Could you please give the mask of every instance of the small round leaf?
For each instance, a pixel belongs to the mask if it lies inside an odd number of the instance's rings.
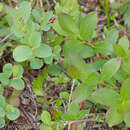
[[[4,108],[0,107],[0,118],[5,116],[5,113]]]
[[[19,109],[16,108],[11,105],[8,105],[6,109],[7,113],[6,111],[6,115],[9,120],[15,120],[20,116],[20,112]]]
[[[8,63],[6,64],[5,64],[3,68],[3,72],[9,74],[7,75],[11,76],[13,67],[12,64]]]
[[[43,111],[41,115],[41,120],[42,120],[44,124],[49,125],[51,124],[51,116],[49,112],[47,111]]]
[[[6,102],[4,97],[0,95],[0,107],[5,107],[6,106]]]
[[[9,79],[9,75],[6,73],[0,73],[0,80],[3,86],[4,86],[8,85],[9,81],[8,77]]]
[[[43,61],[39,59],[33,59],[32,61],[31,59],[30,65],[32,69],[40,69],[43,65]]]
[[[52,64],[53,60],[53,56],[52,55],[50,56],[45,58],[44,61],[46,64]]]
[[[10,85],[17,90],[21,90],[24,89],[24,83],[22,79],[15,79],[11,81]]]
[[[3,95],[4,89],[4,88],[0,83],[0,95]]]
[[[14,57],[15,61],[20,62],[26,61],[32,54],[32,52],[31,48],[30,48],[26,46],[22,45],[17,47],[16,47],[13,52],[13,59]]]
[[[44,58],[48,57],[52,55],[52,51],[51,47],[47,46],[49,45],[42,44],[40,47],[35,49],[35,56],[40,58]]]
[[[24,70],[22,66],[20,65],[17,65],[13,66],[13,77],[17,78],[21,78],[23,73],[24,73]]]
[[[107,111],[106,116],[106,120],[110,127],[111,127],[120,123],[123,121],[123,117],[122,113],[119,113],[116,107],[112,107],[114,108],[111,108]]]

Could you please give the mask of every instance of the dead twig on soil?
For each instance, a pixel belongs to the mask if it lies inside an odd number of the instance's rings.
[[[68,107],[70,105],[72,97],[72,95],[75,83],[76,80],[74,79],[72,83],[71,90],[69,98],[69,100]]]
[[[91,119],[86,118],[87,119],[78,120],[66,122],[65,124],[68,125],[68,130],[71,130],[71,126],[72,124],[81,123],[86,123],[93,120],[90,118]],[[92,116],[94,114],[89,114]],[[89,116],[89,115],[88,114],[88,116]]]
[[[38,130],[38,127],[32,116],[24,110],[23,106],[20,106],[20,110],[21,110],[25,117],[33,127],[35,130]]]
[[[43,5],[42,0],[39,0],[40,4],[40,7],[43,8]]]
[[[0,39],[0,43],[2,43],[6,41],[7,39],[13,35],[13,33],[10,33],[6,36],[1,40]]]

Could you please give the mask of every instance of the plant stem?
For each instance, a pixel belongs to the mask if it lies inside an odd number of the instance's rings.
[[[104,4],[102,0],[99,0],[100,4],[103,8],[105,10]]]
[[[108,30],[110,30],[110,15],[109,4],[109,0],[105,0],[105,2],[104,4],[102,0],[99,0],[100,5],[101,5],[106,13],[107,17],[107,22]],[[104,5],[105,3],[105,7]]]
[[[10,33],[2,39],[0,39],[0,43],[2,43],[6,41],[7,39],[13,35],[13,33]]]
[[[110,30],[110,17],[109,4],[109,0],[105,0],[105,6],[106,6],[105,10],[107,17],[107,22],[108,30]]]
[[[95,47],[92,43],[88,42],[83,39],[78,35],[77,34],[77,38],[83,42],[83,43],[88,44],[86,45],[93,47],[91,48],[95,48]]]
[[[76,80],[74,79],[72,83],[70,97],[69,95],[69,100],[68,107],[70,105],[72,97],[72,95],[75,83]]]

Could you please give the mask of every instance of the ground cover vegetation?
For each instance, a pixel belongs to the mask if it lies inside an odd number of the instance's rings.
[[[17,129],[21,130],[25,129],[29,130],[33,129],[38,130],[61,130],[65,129],[72,130],[84,130],[82,129],[95,130],[99,129],[106,130],[128,130],[130,127],[130,51],[129,47],[130,43],[130,0],[96,0],[47,0],[4,0],[0,2],[0,126],[1,130],[6,129]]]

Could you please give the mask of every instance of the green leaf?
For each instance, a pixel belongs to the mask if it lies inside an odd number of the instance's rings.
[[[120,59],[114,58],[110,60],[105,63],[102,68],[101,72],[100,81],[103,82],[108,80],[117,72],[120,67],[121,62]]]
[[[79,8],[77,3],[79,2],[77,0],[73,0],[69,1],[61,0],[60,3],[58,2],[57,1],[55,9],[57,14],[63,12],[64,12],[73,16],[78,16],[80,12],[79,13]]]
[[[38,33],[41,34],[41,32],[39,32],[40,28],[40,25],[35,22],[34,22],[31,20],[29,20],[28,23],[23,26],[23,29],[25,33],[23,39],[20,39],[20,40],[23,44],[27,43],[25,44],[29,44],[27,40],[29,39],[30,41],[29,37],[33,38],[32,37],[33,34],[34,36],[34,34],[38,35]],[[37,41],[35,40],[34,40],[35,42]],[[38,39],[39,41],[39,36]],[[35,36],[35,38],[36,38],[36,37]],[[25,41],[24,42],[24,40],[25,40]],[[30,42],[30,44],[31,44],[31,43]]]
[[[41,8],[35,8],[32,10],[32,14],[35,20],[39,23],[41,22],[42,10]]]
[[[61,68],[58,64],[52,64],[48,66],[48,72],[50,75],[57,76],[60,74],[62,69]]]
[[[0,95],[3,95],[4,89],[4,88],[0,83]]]
[[[20,38],[24,36],[23,27],[24,26],[23,23],[17,20],[16,20],[14,24],[13,24],[11,28],[11,32],[13,32],[16,37]]]
[[[71,16],[66,14],[58,14],[58,20],[59,24],[63,30],[67,32],[68,33],[73,34],[77,34],[78,32],[78,28],[75,23],[75,22]]]
[[[44,69],[42,75],[39,75],[37,79],[33,81],[33,91],[36,95],[40,96],[44,96],[45,92],[43,90],[43,85],[45,78],[46,80],[47,74],[47,69]]]
[[[124,57],[126,56],[126,54],[124,50],[120,44],[113,44],[113,48],[114,52],[117,56]]]
[[[104,59],[95,60],[95,62],[94,63],[90,63],[90,66],[92,66],[92,68],[94,68],[94,72],[96,72],[99,71],[107,60]],[[89,65],[89,64],[88,65]],[[88,66],[89,67],[89,66]],[[92,71],[93,72],[93,71]]]
[[[85,84],[90,85],[96,86],[99,81],[99,77],[98,73],[94,72],[93,72],[91,73],[90,73],[86,79],[84,81]]]
[[[74,102],[80,102],[87,99],[89,97],[93,90],[93,87],[85,84],[81,84],[81,85],[77,87],[73,93],[73,94],[72,98]]]
[[[31,48],[28,47],[23,45],[19,45],[21,46],[16,47],[13,52],[13,59],[14,57],[15,61],[20,62],[27,61],[25,60],[29,59],[32,54],[32,52]]]
[[[76,14],[76,17],[79,13],[78,1],[77,0],[73,0],[69,1],[61,0],[60,2],[60,6],[59,3],[57,3],[55,8],[56,12],[56,13],[65,12],[68,14],[74,15],[75,16]]]
[[[50,25],[48,29],[46,29],[46,26],[48,26],[47,23],[48,25],[49,21],[53,15],[53,12],[51,11],[44,13],[41,19],[42,23],[41,21],[41,29],[45,31],[48,31],[50,29]]]
[[[5,112],[4,108],[0,107],[0,118],[5,116]]]
[[[118,9],[123,5],[121,3],[116,1],[117,2],[112,2],[110,5],[111,8],[114,9]]]
[[[100,54],[112,55],[113,53],[113,48],[111,43],[103,42],[101,41],[97,41],[99,42],[94,43],[95,49],[94,47],[95,52],[102,53]]]
[[[12,81],[11,79],[10,85],[17,90],[21,90],[24,89],[24,81],[21,79],[13,79]]]
[[[83,48],[83,43],[81,41],[77,40],[66,40],[63,48],[63,55],[65,56],[69,56],[71,54],[79,54]]]
[[[68,58],[68,62],[71,66],[72,65],[77,68],[80,73],[81,73],[83,78],[87,78],[86,77],[88,74],[88,69],[87,65],[84,60],[80,57],[76,55],[70,55]]]
[[[130,9],[128,9],[125,13],[123,18],[126,24],[128,24],[129,27],[130,25]]]
[[[64,113],[61,118],[63,119],[61,120],[68,121],[73,121],[77,119],[78,119],[77,116],[79,114],[75,115],[77,114],[73,114],[68,112],[66,113]]]
[[[60,46],[60,45],[64,40],[63,36],[59,36],[61,35],[58,36],[54,38],[56,39],[52,42],[51,46]]]
[[[29,19],[31,12],[31,6],[29,2],[25,1],[21,3],[17,11],[20,16],[24,21],[25,22],[27,22],[28,18]]]
[[[68,100],[69,100],[69,93],[65,91],[63,92],[61,92],[60,95],[63,99]]]
[[[47,46],[49,45],[41,44],[41,46],[40,47],[35,49],[34,52],[36,57],[43,58],[44,58],[48,57],[52,55],[52,51],[51,47]]]
[[[108,33],[105,39],[105,43],[114,44],[116,43],[119,36],[117,29],[111,29]]]
[[[12,64],[8,63],[6,64],[5,64],[3,68],[3,72],[9,74],[7,75],[11,76],[13,68]]]
[[[41,81],[42,82],[40,78],[38,76],[38,79],[33,81],[33,91],[36,95],[40,96],[44,96],[45,95],[45,91],[44,93],[42,86],[44,85],[41,85]]]
[[[130,102],[129,101],[127,102],[126,100],[125,104],[123,101],[121,105],[120,103],[117,107],[117,110],[118,112],[123,114],[123,116],[127,113],[129,112],[130,108]]]
[[[121,103],[120,95],[115,91],[109,88],[99,88],[101,89],[97,89],[92,95],[93,99],[97,101],[96,102],[107,106],[111,106],[112,107],[117,105]]]
[[[6,115],[9,120],[15,120],[20,116],[20,112],[19,109],[16,108],[11,105],[7,105],[6,110]]]
[[[128,79],[124,81],[121,87],[120,93],[122,101],[124,102],[125,101],[130,100],[130,78],[128,78]]]
[[[24,40],[26,41],[23,41],[27,43],[26,44],[33,48],[37,48],[40,47],[41,40],[41,36],[40,32],[32,31],[34,32],[28,32],[30,33],[26,35]]]
[[[79,54],[81,57],[86,59],[87,58],[91,57],[95,55],[95,53],[94,49],[89,46],[84,44],[83,46],[82,44],[82,48]]]
[[[21,78],[23,73],[24,73],[24,70],[22,66],[20,65],[14,65],[13,68],[13,77],[16,78]]]
[[[0,118],[0,128],[3,128],[5,126],[5,122],[4,118]]]
[[[36,100],[37,102],[42,103],[46,100],[42,97],[37,97]]]
[[[54,59],[58,60],[61,56],[60,57],[61,47],[60,45],[56,45],[54,48],[54,50],[53,55]]]
[[[106,114],[106,120],[108,123],[110,127],[111,127],[120,123],[123,121],[123,117],[122,113],[118,112],[117,107],[112,107],[114,108],[109,109],[107,113]],[[112,98],[112,100],[113,100],[113,99]]]
[[[6,26],[2,25],[2,27],[0,27],[0,37],[3,37],[9,34],[10,32],[10,28]],[[2,42],[0,45],[1,47]],[[4,43],[4,45],[5,45],[5,44]]]
[[[129,112],[125,114],[124,120],[126,124],[127,127],[130,127],[130,112]]]
[[[39,59],[34,58],[36,59],[31,60],[30,65],[32,69],[40,69],[43,65],[43,61]]]
[[[9,75],[6,73],[0,73],[0,79],[1,83],[5,86],[8,85],[9,81],[8,77],[9,79]]]
[[[129,41],[127,37],[125,36],[123,37],[119,40],[120,47],[121,46],[123,48],[126,54],[128,53],[129,45]]]
[[[121,68],[114,76],[113,74],[113,78],[121,83],[127,78],[126,73],[125,75],[124,70],[123,72]],[[116,82],[116,81],[115,80],[115,82]]]
[[[130,2],[130,0],[125,0],[124,2],[125,4],[129,4]]]
[[[56,108],[58,109],[59,107],[59,109],[62,108],[62,99],[61,98],[57,98],[56,100],[55,107]]]
[[[50,127],[52,126],[46,126],[48,125],[41,124],[40,126],[40,130],[52,130],[54,129]]]
[[[130,75],[130,57],[127,58],[123,59],[122,60],[121,69],[122,69],[125,75]]]
[[[16,12],[16,9],[8,7],[10,6],[5,6],[5,9],[9,15],[8,17],[7,15],[7,17],[8,20],[10,27],[12,23],[18,21],[19,17],[20,19],[20,15],[19,15],[17,10]],[[15,21],[12,20],[16,19],[15,20]]]
[[[57,77],[52,78],[50,79],[56,83],[54,84],[60,84],[67,83],[68,79],[68,77],[63,73],[62,73]]]
[[[96,12],[91,12],[93,13],[89,13],[86,17],[85,15],[84,19],[82,19],[82,21],[80,23],[80,34],[82,38],[88,41],[91,41],[93,36],[94,30],[96,29],[97,21],[97,16]]]
[[[48,41],[50,41],[52,42],[55,41],[56,38],[56,36],[55,36],[54,32],[47,32]],[[53,44],[53,43],[52,43]],[[53,45],[52,45],[53,46]],[[55,46],[55,45],[54,46]]]
[[[68,36],[69,35],[66,31],[65,33],[65,29],[64,31],[59,24],[58,19],[56,19],[52,26],[55,31],[59,34],[63,36]]]
[[[53,55],[50,56],[45,58],[44,61],[46,64],[52,64],[53,60]]]
[[[1,13],[4,7],[4,4],[2,3],[0,3],[0,11]]]
[[[4,97],[0,95],[0,107],[4,108],[6,105],[6,101]]]
[[[45,111],[43,111],[41,115],[41,119],[43,123],[47,125],[51,125],[51,116],[49,112]]]
[[[89,113],[88,112],[87,110],[85,111],[86,110],[81,110],[81,111],[77,113],[73,113],[69,112],[63,114],[61,118],[63,119],[61,120],[68,121],[81,120],[86,117],[84,116]]]
[[[41,30],[45,31],[49,31],[51,27],[51,23],[50,23],[46,25],[41,28]]]
[[[79,79],[82,78],[82,72],[81,74],[80,70],[78,70],[75,66],[71,65],[67,67],[67,71],[71,77],[71,78],[75,79]]]
[[[79,104],[76,102],[71,102],[69,106],[68,107],[68,113],[70,113],[74,115],[76,115],[79,111]]]

